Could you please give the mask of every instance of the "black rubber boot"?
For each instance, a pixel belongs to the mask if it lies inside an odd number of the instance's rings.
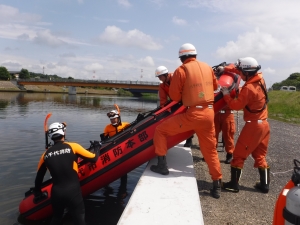
[[[226,183],[222,183],[222,189],[224,189],[231,192],[235,192],[235,193],[239,192],[239,181],[242,173],[242,169],[234,167],[231,167],[231,181]]]
[[[150,170],[156,173],[162,174],[163,175],[168,175],[169,173],[168,166],[167,168],[166,156],[158,156],[158,164],[156,165],[152,165],[150,168]]]
[[[259,190],[263,193],[267,193],[269,192],[270,176],[270,167],[266,168],[258,168],[259,173],[260,177],[260,182],[257,182],[255,186],[254,187]]]
[[[185,142],[184,147],[191,147],[192,145],[192,140],[193,136],[189,137],[191,138],[186,139],[186,144]]]
[[[230,164],[233,158],[233,155],[229,153],[226,154],[226,159],[224,163],[226,164]]]
[[[214,180],[213,183],[213,187],[210,191],[210,192],[212,196],[212,197],[217,199],[220,198],[221,184],[221,180]]]

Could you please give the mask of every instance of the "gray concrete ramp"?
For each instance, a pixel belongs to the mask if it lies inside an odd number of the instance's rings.
[[[183,143],[170,149],[167,155],[167,161],[170,172],[170,174],[166,176],[154,173],[150,170],[150,166],[157,163],[156,157],[149,162],[136,187],[117,225],[155,225],[153,224],[162,225],[166,224],[175,225],[200,225],[204,224],[196,180],[194,174],[193,159],[192,161],[191,149],[182,147]]]

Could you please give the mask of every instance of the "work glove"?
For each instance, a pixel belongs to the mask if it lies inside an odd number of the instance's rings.
[[[42,192],[40,188],[38,188],[34,187],[33,189],[33,193],[36,198],[37,198],[41,197],[43,193]]]
[[[229,91],[227,87],[223,87],[222,86],[221,91],[223,94],[223,96],[228,95],[229,95]]]
[[[91,143],[90,150],[94,149],[94,153],[99,153],[100,151],[100,149],[102,145],[100,141],[93,140],[95,141],[91,141],[89,142]]]
[[[109,135],[105,135],[104,133],[101,133],[100,136],[101,141],[105,141],[105,140],[109,139]],[[94,144],[92,142],[91,140],[91,144]]]
[[[223,74],[224,71],[224,67],[222,66],[218,66],[216,70],[216,76],[219,77]]]

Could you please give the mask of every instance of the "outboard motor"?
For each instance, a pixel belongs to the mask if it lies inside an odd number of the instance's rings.
[[[288,192],[286,198],[286,205],[283,210],[283,217],[285,220],[285,225],[300,225],[300,163],[298,160],[294,160],[295,165],[293,174],[291,179],[295,185],[295,187],[291,188]]]

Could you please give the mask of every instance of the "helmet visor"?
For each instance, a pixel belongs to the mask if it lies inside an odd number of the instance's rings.
[[[119,114],[113,112],[109,112],[108,114],[107,112],[107,115],[109,118],[110,119],[118,118],[119,116]]]

